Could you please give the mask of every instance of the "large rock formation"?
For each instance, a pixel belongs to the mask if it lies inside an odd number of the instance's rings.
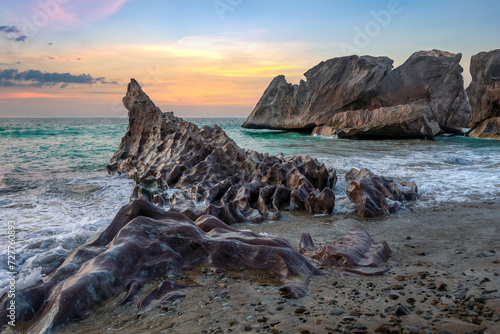
[[[158,306],[160,302],[186,296],[179,291],[190,287],[166,279],[143,298],[139,298],[141,289],[145,284],[164,277],[175,277],[177,273],[202,269],[209,269],[216,272],[247,271],[251,274],[269,273],[277,275],[285,285],[279,290],[282,296],[288,298],[300,298],[306,295],[310,276],[323,274],[284,239],[233,229],[215,217],[207,215],[201,217],[195,222],[182,215],[165,211],[144,200],[136,200],[124,206],[118,213],[108,228],[92,241],[73,250],[59,268],[44,279],[41,285],[16,293],[16,329],[21,326],[23,332],[31,334],[47,334],[63,326],[68,322],[80,320],[88,315],[94,307],[103,302],[116,306],[133,303],[140,309],[146,311]],[[339,270],[375,274],[382,274],[384,270],[362,268],[376,266],[386,261],[387,257],[379,258],[376,254],[389,254],[388,249],[381,253],[380,244],[375,244],[364,230],[357,230],[333,243],[335,252],[342,255],[345,263],[334,263]],[[7,325],[10,300],[6,293],[0,300],[0,329]],[[314,252],[312,241],[309,236],[308,252]],[[320,260],[332,254],[327,250]]]
[[[132,301],[142,286],[155,278],[160,278],[180,271],[203,267],[214,269],[235,270],[255,270],[278,274],[289,286],[288,291],[307,291],[305,287],[294,288],[293,277],[300,277],[302,282],[307,282],[310,275],[321,275],[320,271],[310,263],[285,240],[278,237],[263,236],[250,232],[239,231],[231,228],[213,216],[202,216],[195,222],[182,215],[166,212],[144,200],[137,200],[123,207],[108,228],[93,241],[76,249],[70,253],[64,263],[53,273],[44,279],[43,284],[16,294],[16,324],[31,322],[28,333],[44,334],[49,333],[69,322],[84,318],[98,304],[114,297],[125,288],[129,291],[123,299],[115,301],[117,305]],[[140,301],[138,306],[143,308],[150,304],[171,297],[168,293],[185,288],[170,284],[170,288],[160,287],[158,291]],[[1,299],[0,328],[7,324],[7,307],[10,299],[6,295]]]
[[[361,110],[349,111],[337,114],[330,119],[324,126],[317,127],[313,130],[312,135],[336,136],[339,138],[362,139],[387,139],[418,138],[427,139],[432,138],[441,132],[439,125],[433,118],[432,110],[428,103],[420,102],[410,104],[376,109],[372,111],[366,110]]]
[[[427,102],[433,114],[433,118],[445,131],[449,129],[466,127],[470,119],[470,108],[462,77],[463,68],[459,64],[462,56],[460,53],[456,54],[438,50],[420,51],[413,54],[407,61],[387,75],[381,82],[378,90],[381,106],[394,106],[407,104],[421,100]]]
[[[246,221],[258,222],[266,218],[277,218],[281,209],[288,207],[292,210],[305,209],[313,213],[329,213],[333,211],[335,198],[332,189],[336,181],[336,173],[314,158],[297,156],[289,157],[268,155],[242,149],[217,126],[199,128],[195,125],[176,117],[171,113],[162,113],[142,90],[138,83],[133,78],[123,99],[125,107],[129,110],[129,125],[127,131],[107,168],[110,173],[126,173],[135,179],[138,185],[132,197],[153,200],[161,206],[168,206],[172,212],[182,213],[194,220],[204,214],[211,214],[229,224]]]
[[[252,112],[242,126],[248,128],[293,129],[310,129],[323,124],[336,113],[348,110],[365,109],[373,109],[378,107],[377,96],[377,84],[391,71],[393,61],[387,57],[355,56],[336,58],[322,62],[305,73],[306,81],[301,80],[300,85],[293,85],[287,82],[284,76],[277,76],[268,87]]]
[[[281,76],[274,79],[250,115],[242,126],[249,128],[292,129],[311,129],[314,125],[323,127],[313,131],[318,134],[344,133],[345,137],[358,138],[428,138],[444,132],[456,133],[468,124],[470,117],[470,107],[463,85],[462,68],[459,64],[462,55],[436,50],[416,52],[402,65],[391,71],[392,61],[385,57],[352,56],[332,59],[321,63],[306,73],[307,82],[301,81],[300,85],[291,85]]]
[[[468,136],[472,137],[488,139],[495,139],[500,140],[500,117],[494,117],[486,120],[481,123],[476,127],[468,133]]]
[[[471,83],[467,89],[467,92],[471,107],[471,115],[470,126],[474,127],[487,119],[500,116],[500,49],[480,53],[471,57],[470,71],[472,78]]]
[[[472,112],[470,124],[471,128],[479,128],[473,132],[474,136],[480,136],[484,129],[488,129],[485,133],[486,138],[494,138],[489,135],[496,132],[492,129],[498,122],[493,120],[488,122],[484,122],[491,118],[500,117],[500,49],[487,52],[482,52],[476,55],[472,56],[471,60],[470,71],[472,76],[472,80],[470,85],[467,89]],[[498,126],[496,133],[498,134]]]

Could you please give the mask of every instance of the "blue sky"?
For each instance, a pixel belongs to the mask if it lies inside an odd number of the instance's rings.
[[[163,111],[174,110],[179,116],[247,116],[273,77],[283,73],[290,82],[297,83],[307,70],[323,60],[350,54],[389,56],[398,66],[415,51],[437,49],[463,54],[462,63],[466,85],[470,82],[469,61],[473,53],[500,48],[500,2],[491,0],[485,1],[341,1],[312,0],[308,1],[214,0],[153,1],[123,0],[3,0],[0,6],[0,117],[121,117],[126,115],[120,102],[130,78],[135,77]]]

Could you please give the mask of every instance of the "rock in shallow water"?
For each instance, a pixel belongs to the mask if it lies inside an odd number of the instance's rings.
[[[299,85],[293,85],[287,82],[283,75],[277,76],[268,87],[252,112],[242,126],[248,128],[293,129],[310,129],[323,124],[336,113],[348,110],[365,109],[373,109],[378,106],[377,97],[377,84],[391,71],[393,61],[387,57],[355,56],[345,56],[324,61],[312,68],[305,73],[306,81],[301,81]]]
[[[204,214],[211,214],[229,224],[247,221],[258,222],[268,218],[275,219],[279,217],[279,210],[286,207],[306,209],[313,213],[332,213],[334,206],[334,197],[331,189],[336,181],[336,172],[314,158],[298,156],[286,157],[282,155],[272,156],[242,149],[217,125],[200,127],[176,117],[171,113],[162,113],[143,91],[137,82],[132,79],[126,95],[123,100],[125,106],[129,111],[129,125],[127,131],[107,168],[110,173],[125,173],[134,178],[139,184],[133,194],[132,199],[142,198],[147,199],[154,195],[156,203],[169,206],[172,212],[182,213],[194,219]],[[172,195],[172,189],[177,189],[176,193]]]
[[[323,126],[318,127],[313,130],[312,135],[337,136],[338,138],[361,139],[392,139],[413,138],[430,139],[441,133],[441,129],[438,123],[435,121],[430,106],[425,102],[421,101],[415,103],[393,107],[387,107],[376,109],[372,111],[366,110],[360,110],[348,111],[338,114],[333,117]]]
[[[486,120],[481,123],[475,128],[468,133],[468,136],[472,137],[488,139],[495,139],[500,140],[500,117],[493,117],[495,118],[490,118]]]
[[[339,137],[352,138],[431,138],[443,132],[461,133],[460,129],[466,127],[470,118],[470,105],[463,85],[462,68],[459,63],[462,55],[438,50],[416,52],[402,65],[392,71],[392,60],[386,57],[352,56],[331,59],[321,63],[305,73],[307,81],[301,81],[299,86],[286,83],[284,76],[278,76],[271,83],[256,106],[243,125],[248,128],[257,128],[311,130],[318,134],[329,135],[339,132]],[[348,115],[341,114],[349,111]]]
[[[358,214],[366,218],[381,217],[386,217],[397,212],[402,201],[414,201],[418,198],[416,184],[403,182],[398,185],[391,179],[373,174],[370,170],[364,168],[360,170],[353,169],[346,174],[346,178],[351,181],[347,187],[347,194],[349,198],[356,206],[356,210]]]

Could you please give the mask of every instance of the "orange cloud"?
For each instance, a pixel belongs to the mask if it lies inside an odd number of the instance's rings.
[[[60,98],[65,96],[63,95],[55,94],[51,94],[32,92],[13,92],[11,93],[0,93],[0,99],[20,99],[41,98]]]

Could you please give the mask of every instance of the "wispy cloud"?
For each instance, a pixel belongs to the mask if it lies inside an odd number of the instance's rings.
[[[4,36],[7,40],[18,42],[24,42],[27,38],[27,36],[23,35],[19,29],[15,26],[11,26],[5,25],[4,26],[0,26],[0,32],[2,32]]]
[[[42,72],[38,70],[28,70],[20,72],[16,69],[8,69],[4,70],[0,70],[0,86],[13,87],[24,87],[29,86],[33,87],[52,86],[60,85],[60,88],[64,88],[69,84],[88,84],[90,85],[99,83],[102,84],[117,84],[117,81],[108,81],[103,77],[94,78],[89,74],[73,75],[69,73],[54,73]]]
[[[120,10],[124,4],[131,0],[87,0],[85,1],[72,1],[59,6],[57,13],[54,17],[54,20],[64,24],[77,25],[104,19],[114,14]]]

